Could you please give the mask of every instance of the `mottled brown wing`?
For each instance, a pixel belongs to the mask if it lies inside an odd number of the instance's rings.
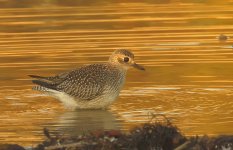
[[[103,93],[106,82],[108,75],[108,74],[112,74],[107,65],[101,64],[95,64],[91,65],[85,66],[73,71],[69,72],[69,74],[65,75],[65,79],[58,85],[56,86],[56,90],[64,92],[79,99],[86,100],[90,100],[95,98],[99,96]]]

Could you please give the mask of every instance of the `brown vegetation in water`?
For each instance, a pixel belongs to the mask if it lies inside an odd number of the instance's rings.
[[[147,123],[137,127],[133,129],[127,134],[117,130],[105,131],[93,131],[88,134],[83,135],[79,135],[75,137],[61,137],[58,135],[52,137],[47,129],[44,129],[44,133],[47,138],[47,140],[37,146],[34,150],[233,150],[233,135],[226,136],[210,137],[206,136],[198,137],[199,136],[187,138],[183,135],[176,126],[172,125],[168,118],[162,116],[167,121],[163,122],[152,121],[153,119],[157,120],[157,115],[152,114],[152,118],[151,123]]]
[[[137,127],[133,129],[127,134],[117,130],[103,131],[93,131],[87,134],[74,136],[72,137],[67,136],[63,136],[56,134],[52,136],[47,129],[44,129],[44,135],[48,138],[40,144],[31,150],[233,150],[233,135],[226,136],[210,137],[206,136],[198,137],[199,136],[187,138],[183,135],[176,126],[172,125],[166,117],[166,123],[156,122],[147,123]],[[24,148],[16,145],[3,144],[5,145],[0,145],[0,150],[24,150]]]
[[[47,129],[44,130],[47,140],[37,146],[34,150],[61,150],[65,149],[80,150],[97,150],[101,149],[108,150],[117,150],[121,149],[130,150],[137,150],[158,149],[171,150],[185,142],[186,138],[182,136],[176,127],[171,125],[166,125],[158,123],[151,124],[147,123],[142,126],[134,128],[129,134],[125,134],[119,131],[114,130],[108,131],[98,131],[90,132],[89,134],[81,135],[74,137],[64,137],[56,136],[52,137],[49,133]]]

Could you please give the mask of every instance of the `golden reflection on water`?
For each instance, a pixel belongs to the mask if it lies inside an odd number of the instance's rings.
[[[148,0],[143,3],[130,2],[126,1],[120,3],[115,1],[108,2],[96,1],[91,5],[71,1],[64,2],[59,0],[38,2],[34,1],[20,3],[13,1],[0,1],[0,83],[0,124],[0,143],[17,143],[25,145],[35,144],[43,140],[42,129],[46,127],[53,131],[58,131],[65,134],[75,134],[94,129],[118,129],[127,130],[135,126],[150,120],[148,113],[166,114],[181,130],[185,135],[207,134],[212,135],[233,133],[233,83],[232,73],[233,69],[233,50],[231,38],[225,42],[218,41],[217,36],[223,33],[232,38],[233,24],[232,1],[210,1],[201,3],[191,0],[186,2],[172,1],[152,1]],[[125,48],[132,49],[136,56],[137,61],[146,67],[146,72],[139,72],[135,70],[130,70],[127,77],[127,82],[117,102],[112,105],[108,111],[66,111],[59,102],[49,97],[45,97],[36,92],[31,90],[32,84],[27,76],[28,74],[53,75],[89,63],[98,63],[106,61],[110,53],[118,48]]]

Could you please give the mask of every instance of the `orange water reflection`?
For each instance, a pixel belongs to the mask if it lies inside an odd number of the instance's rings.
[[[111,1],[107,2],[96,1],[91,4],[71,1],[61,1],[57,0],[36,2],[30,1],[19,3],[14,0],[9,1],[0,1],[0,83],[0,124],[0,143],[19,143],[25,145],[35,144],[43,140],[42,129],[46,127],[53,131],[58,131],[65,134],[75,134],[93,129],[118,129],[127,130],[133,126],[149,121],[148,113],[166,114],[181,130],[185,135],[206,134],[212,135],[221,134],[233,134],[233,86],[232,82],[233,58],[232,39],[225,42],[218,42],[217,35],[224,34],[232,38],[233,25],[232,1],[211,1],[200,3],[193,0],[187,1],[152,1],[148,0],[142,3],[133,1]],[[110,53],[117,48],[125,48],[132,49],[138,62],[146,67],[146,72],[139,72],[132,69],[128,74],[126,85],[118,101],[106,112],[80,111],[72,112],[64,109],[60,103],[52,98],[42,96],[38,93],[31,90],[32,85],[27,74],[53,75],[88,63],[106,62]]]

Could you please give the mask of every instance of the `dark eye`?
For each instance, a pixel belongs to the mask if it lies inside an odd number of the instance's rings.
[[[128,57],[124,57],[124,62],[128,62],[129,60],[129,58]]]

